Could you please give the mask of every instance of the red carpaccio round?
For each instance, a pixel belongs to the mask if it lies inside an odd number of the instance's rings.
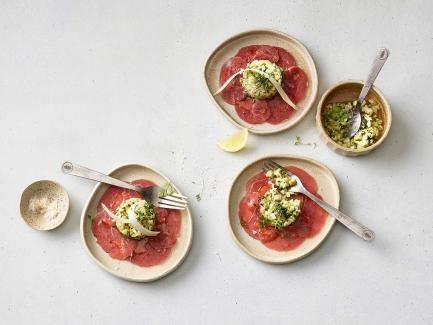
[[[161,232],[156,236],[152,237],[148,237],[138,240],[125,237],[118,231],[113,220],[103,209],[101,203],[105,204],[113,213],[119,205],[124,201],[130,198],[141,198],[140,194],[134,191],[113,186],[110,186],[102,196],[98,204],[96,217],[92,220],[92,232],[101,248],[113,258],[121,260],[126,260],[143,267],[147,267],[160,264],[170,255],[172,247],[176,244],[177,238],[179,234],[181,225],[181,217],[179,211],[170,209],[156,208],[156,224],[153,230]],[[143,186],[155,185],[150,180],[140,179],[130,183],[139,186]]]
[[[219,81],[221,86],[226,82],[228,78],[240,70],[246,67],[247,64],[254,60],[268,60],[277,64],[283,71],[282,87],[286,93],[295,104],[304,99],[308,88],[308,78],[306,74],[300,67],[296,66],[296,62],[293,56],[289,52],[282,48],[268,45],[251,45],[240,48],[237,53],[223,64],[220,71],[220,77]],[[252,124],[259,124],[263,123],[278,124],[290,118],[294,112],[294,109],[284,101],[278,93],[271,98],[260,100],[251,98],[246,95],[240,81],[241,76],[239,75],[234,78],[222,92],[221,95],[224,101],[234,106],[239,117],[246,122]]]
[[[274,226],[259,227],[259,204],[261,197],[261,188],[268,186],[268,179],[263,171],[249,179],[246,185],[246,193],[239,203],[239,216],[241,225],[248,235],[260,241],[266,246],[271,249],[279,251],[285,251],[293,249],[299,246],[307,237],[312,237],[318,233],[323,226],[327,217],[327,213],[310,199],[301,194],[296,194],[291,197],[301,200],[301,213],[295,222],[281,230],[277,230]],[[287,170],[298,176],[307,190],[316,196],[320,198],[317,192],[317,185],[313,177],[305,171],[297,167],[291,166],[287,166]]]

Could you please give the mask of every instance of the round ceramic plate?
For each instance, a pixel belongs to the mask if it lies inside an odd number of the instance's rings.
[[[236,243],[248,254],[257,259],[267,263],[280,264],[292,262],[302,258],[313,252],[325,240],[336,220],[332,217],[328,216],[323,227],[318,234],[313,237],[307,239],[299,246],[292,250],[286,251],[277,251],[268,248],[259,241],[249,236],[245,231],[241,225],[238,213],[240,201],[246,192],[246,182],[253,176],[262,171],[263,162],[267,159],[271,159],[283,166],[295,166],[304,170],[314,177],[318,186],[318,192],[324,200],[338,209],[340,196],[337,182],[332,172],[324,165],[314,160],[308,158],[288,155],[276,155],[264,157],[251,163],[244,168],[233,181],[229,194],[228,205],[228,219],[230,230]]]
[[[238,34],[226,40],[213,51],[207,60],[204,71],[205,82],[210,95],[216,105],[225,116],[236,126],[248,128],[250,132],[258,134],[271,134],[285,130],[293,126],[297,123],[306,115],[313,105],[318,92],[318,80],[316,68],[314,62],[307,49],[295,38],[286,34],[272,30],[254,30]],[[309,86],[305,98],[296,105],[300,108],[289,119],[277,125],[273,125],[268,123],[258,124],[250,124],[240,119],[235,110],[234,106],[227,103],[219,95],[215,96],[211,95],[219,89],[219,77],[221,66],[242,47],[253,44],[277,46],[285,49],[291,53],[296,60],[297,65],[303,69],[307,75],[309,80]]]
[[[101,267],[108,272],[123,279],[139,282],[148,282],[156,280],[168,274],[173,271],[182,263],[189,251],[192,241],[193,227],[191,214],[189,209],[181,211],[181,228],[176,244],[172,249],[171,254],[165,261],[158,265],[150,267],[141,267],[128,261],[122,261],[112,258],[100,247],[91,231],[92,220],[88,216],[95,217],[97,205],[104,192],[108,189],[109,185],[98,183],[89,198],[82,212],[81,219],[81,234],[84,245],[86,249],[94,261]],[[127,164],[114,169],[107,175],[126,181],[130,181],[138,179],[148,179],[161,186],[170,180],[160,173],[146,166],[139,164]],[[181,192],[175,187],[178,193]]]

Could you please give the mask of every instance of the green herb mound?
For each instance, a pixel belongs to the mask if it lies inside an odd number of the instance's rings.
[[[262,197],[260,201],[260,210],[259,223],[260,227],[269,226],[273,226],[279,230],[281,230],[295,222],[299,216],[301,211],[301,204],[300,200],[291,198],[293,193],[290,192],[290,188],[296,185],[296,180],[288,176],[284,170],[280,169],[271,170],[266,173],[267,178],[272,179],[271,186]]]
[[[128,219],[128,212],[133,205],[136,204],[134,211],[136,216],[137,221],[141,224],[147,229],[152,230],[155,225],[155,220],[156,216],[155,209],[152,203],[146,201],[138,198],[130,198],[130,199],[123,201],[116,210],[116,215],[122,218]],[[116,226],[119,231],[125,236],[130,238],[139,239],[144,238],[145,235],[131,226],[127,223],[116,222]]]
[[[277,93],[277,89],[275,87],[267,77],[257,72],[249,70],[247,69],[253,69],[261,71],[265,73],[274,79],[277,83],[281,85],[282,79],[282,69],[272,62],[268,60],[254,60],[247,65],[246,68],[242,74],[241,81],[242,86],[247,94],[251,97],[255,99],[264,99],[273,97]]]

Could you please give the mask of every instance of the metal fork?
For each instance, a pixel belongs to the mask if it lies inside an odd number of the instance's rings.
[[[187,204],[187,197],[176,193],[160,198],[158,194],[160,187],[158,186],[139,187],[98,172],[77,164],[69,162],[64,162],[62,165],[62,170],[64,173],[88,179],[97,181],[116,186],[132,190],[140,193],[145,200],[152,202],[155,206],[163,208],[182,210],[186,208]]]
[[[337,209],[333,207],[329,204],[318,198],[307,190],[303,185],[300,179],[295,175],[280,165],[275,162],[271,160],[265,160],[264,164],[263,169],[266,173],[269,170],[280,169],[284,170],[290,177],[296,180],[296,185],[290,188],[290,191],[299,193],[303,194],[309,198],[322,208],[337,220],[357,235],[366,241],[370,241],[374,239],[375,235],[373,231],[368,228],[352,218],[346,215]]]

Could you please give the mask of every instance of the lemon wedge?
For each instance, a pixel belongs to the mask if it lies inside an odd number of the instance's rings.
[[[229,152],[236,152],[244,148],[246,144],[248,136],[248,129],[244,128],[237,132],[217,142],[218,147],[224,151]]]

